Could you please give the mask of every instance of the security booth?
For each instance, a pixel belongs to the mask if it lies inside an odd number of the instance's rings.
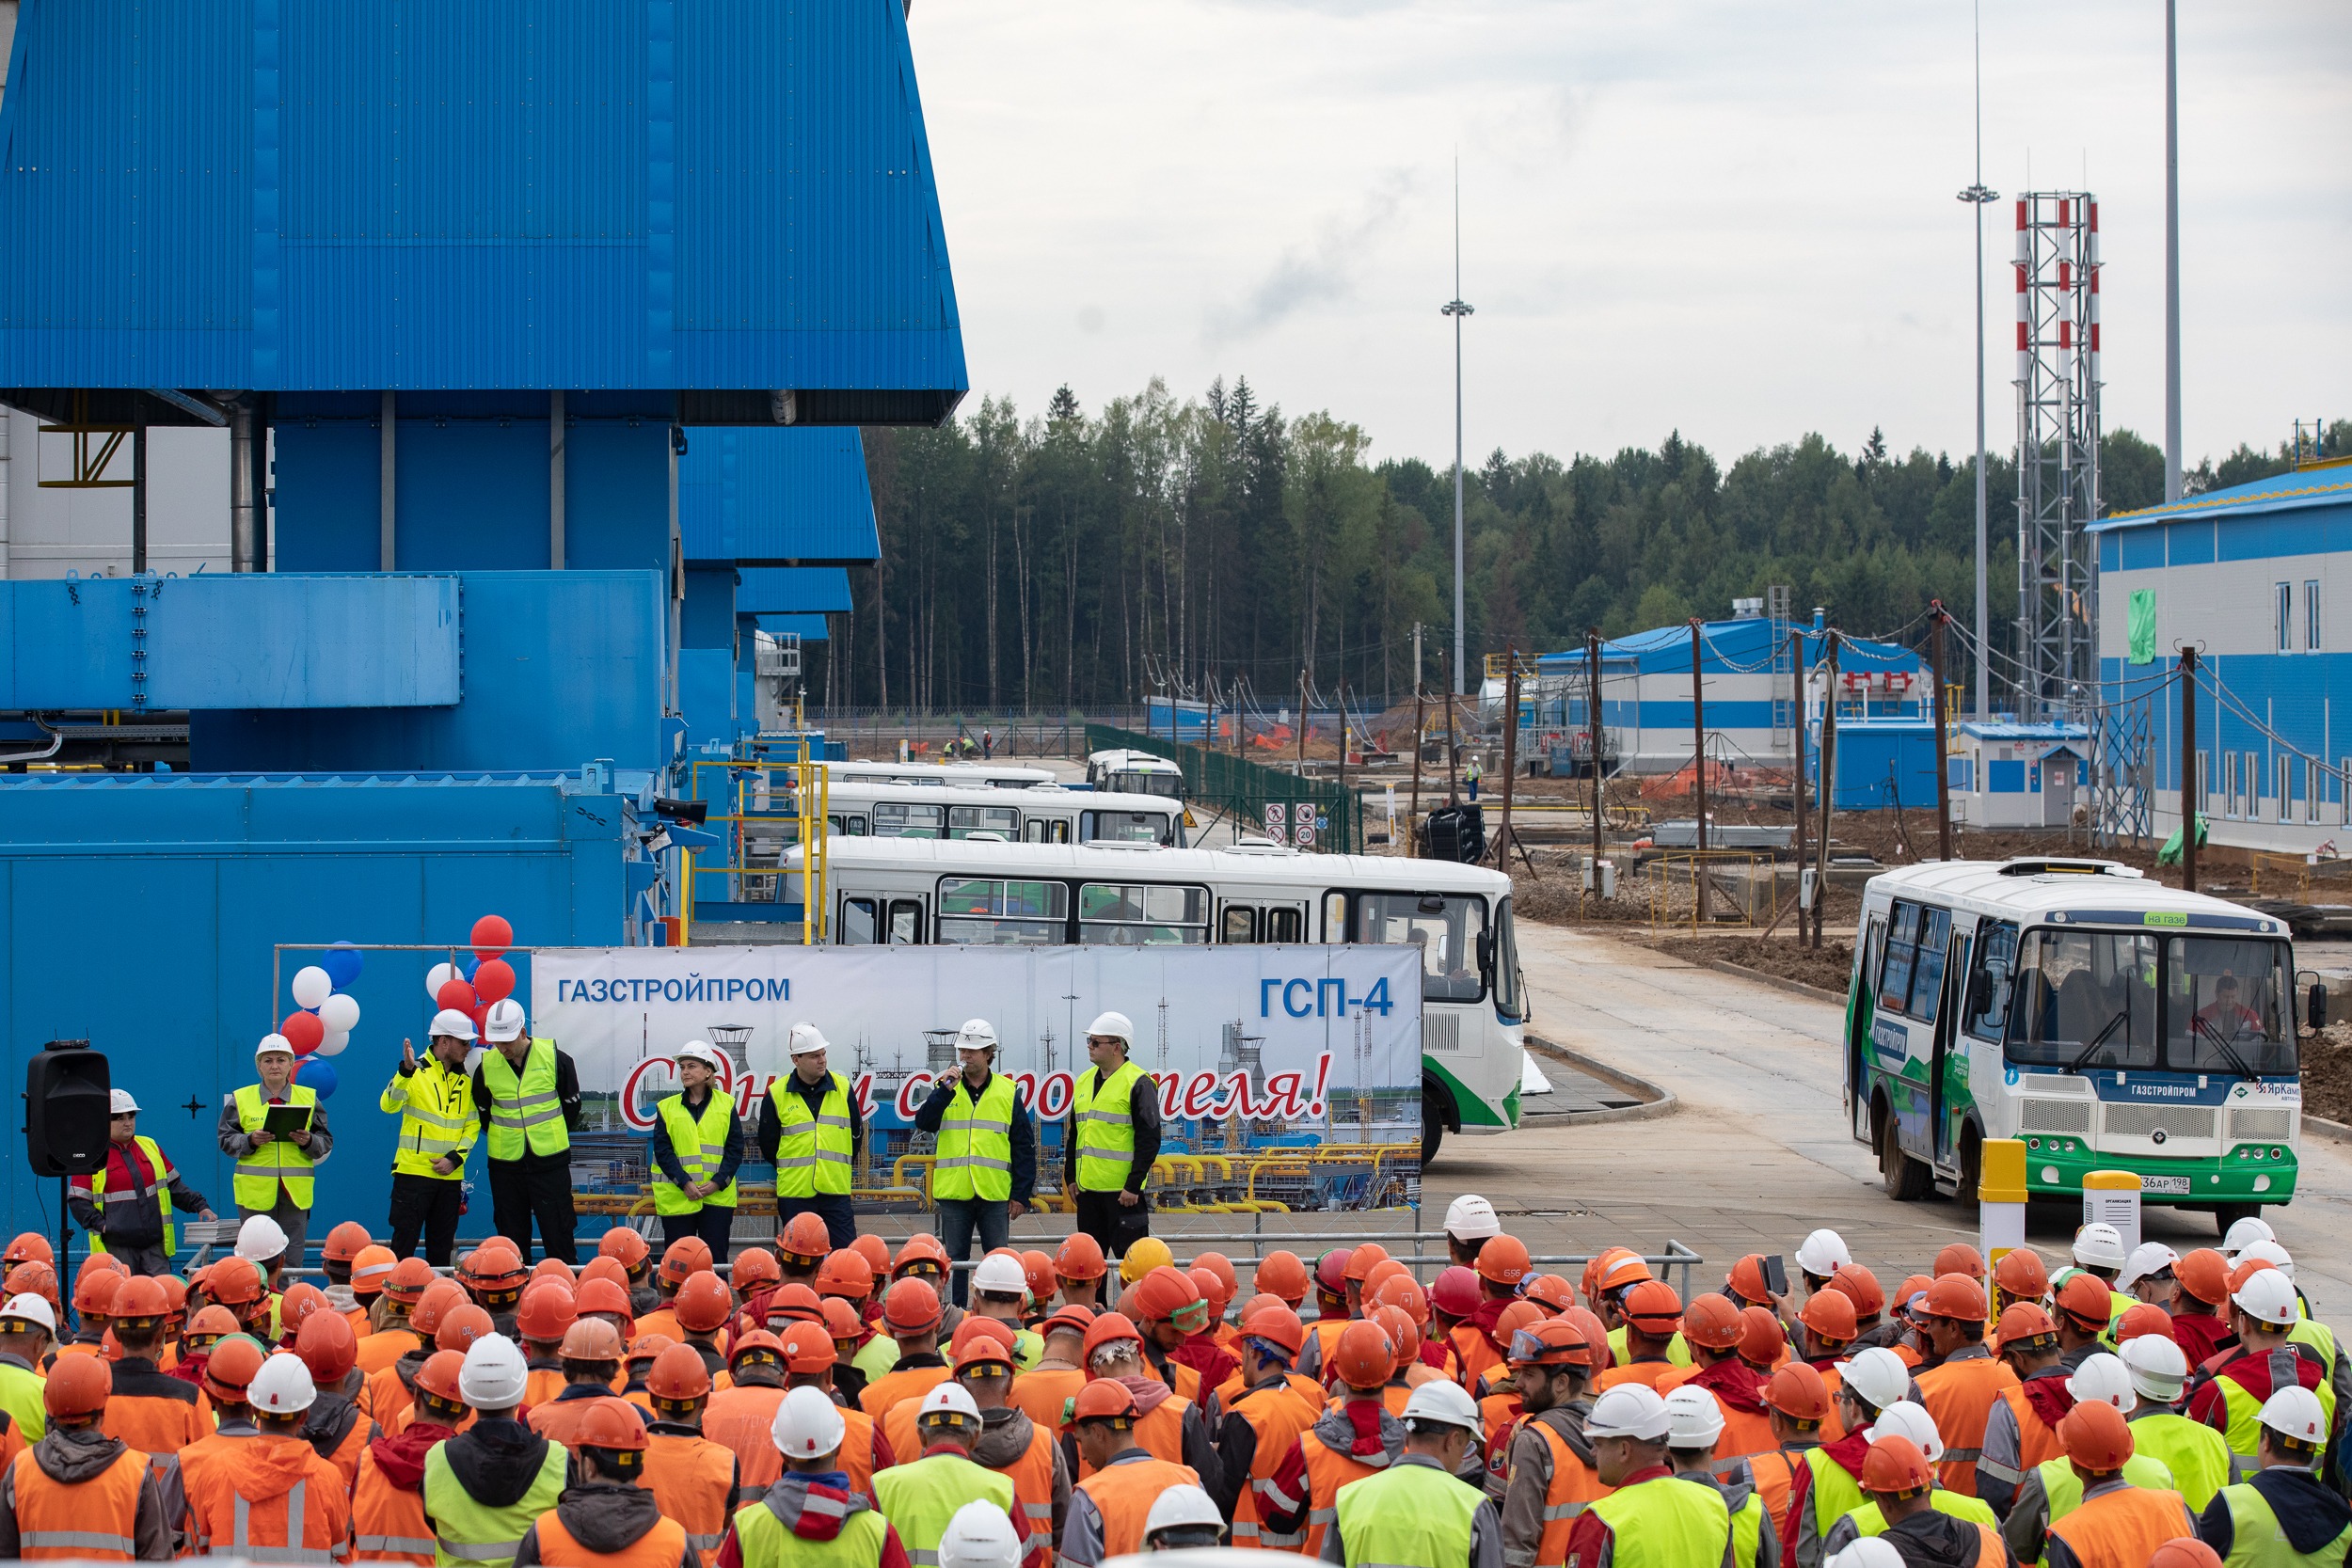
[[[2086,726],[2061,722],[1968,722],[1957,724],[1947,756],[1954,820],[1982,830],[2066,826],[2074,821],[2078,806],[2087,809],[2090,802],[2089,739]]]

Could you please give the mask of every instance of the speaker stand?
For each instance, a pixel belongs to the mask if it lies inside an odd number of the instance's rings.
[[[71,1232],[71,1212],[68,1203],[70,1178],[59,1176],[58,1182],[59,1238],[56,1250],[58,1278],[62,1280],[72,1277],[69,1254]],[[70,1304],[70,1291],[61,1286],[61,1294]]]

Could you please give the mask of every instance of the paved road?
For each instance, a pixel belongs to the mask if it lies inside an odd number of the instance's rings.
[[[1842,1022],[1840,1008],[1610,939],[1524,922],[1518,934],[1538,1034],[1673,1089],[1682,1108],[1664,1119],[1588,1126],[1572,1117],[1537,1117],[1502,1138],[1451,1138],[1424,1181],[1424,1212],[1434,1228],[1453,1195],[1485,1193],[1537,1251],[1588,1252],[1617,1242],[1652,1250],[1673,1236],[1724,1266],[1744,1251],[1789,1252],[1812,1227],[1833,1226],[1887,1285],[1926,1267],[1944,1242],[1975,1239],[1974,1213],[1942,1198],[1900,1206],[1884,1197],[1869,1150],[1850,1139],[1839,1105],[1835,1044]],[[2307,1137],[2297,1201],[2265,1214],[2298,1260],[2298,1275],[2323,1312],[2352,1320],[2352,1146]],[[2215,1240],[2205,1215],[2150,1210],[2144,1234],[2184,1251]],[[2028,1219],[2044,1257],[2062,1255],[2079,1217],[2062,1205],[2036,1206]]]

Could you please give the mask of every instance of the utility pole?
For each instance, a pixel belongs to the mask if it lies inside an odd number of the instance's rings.
[[[1603,749],[1601,716],[1600,631],[1596,627],[1588,629],[1586,643],[1587,662],[1587,693],[1590,766],[1591,776],[1592,885],[1597,898],[1601,893],[1600,863],[1603,857],[1602,784]]]
[[[1517,758],[1516,744],[1518,727],[1518,705],[1519,678],[1515,646],[1507,646],[1504,703],[1503,761],[1504,772],[1502,800],[1502,815],[1495,848],[1497,869],[1506,868],[1511,836],[1511,822]]]
[[[2177,46],[2175,0],[2165,0],[2166,266],[2166,363],[2165,500],[2168,504],[2178,502],[2183,497],[2178,158],[2177,116]]]
[[[1987,563],[1989,547],[1985,393],[1985,310],[1982,218],[1985,205],[1998,198],[1997,193],[1984,186],[1981,176],[1981,74],[1980,4],[1979,0],[1975,31],[1975,181],[1958,198],[1972,205],[1975,223],[1976,255],[1976,393],[1977,435],[1975,469],[1976,513],[1975,561],[1975,714],[1980,723],[1990,718]]]
[[[1414,653],[1414,681],[1417,699],[1423,686],[1422,648],[1424,626],[1417,621],[1412,627]]]
[[[2180,649],[2180,683],[2182,709],[2181,797],[2183,889],[2192,892],[2197,891],[2199,818],[2197,792],[2196,678],[2198,653],[2194,646],[2184,644]]]
[[[1450,807],[1459,807],[1457,745],[1456,740],[1454,697],[1449,692],[1443,696],[1446,714],[1446,752],[1448,781],[1448,803]]]
[[[1931,629],[1930,641],[1931,674],[1934,691],[1933,717],[1939,860],[1947,863],[1953,859],[1947,762],[1947,722],[1944,664],[1946,630],[1949,619],[1940,599],[1931,600]]]
[[[1455,343],[1455,400],[1456,449],[1454,477],[1454,695],[1465,693],[1466,669],[1463,421],[1462,365],[1462,323],[1474,309],[1461,299],[1459,179],[1457,157],[1454,173],[1454,245],[1455,295],[1440,311],[1454,320]]]
[[[1712,918],[1706,863],[1708,847],[1706,735],[1702,671],[1702,622],[1695,616],[1690,619],[1694,749],[1694,791],[1696,814],[1696,857],[1694,874],[1698,918],[1703,923]]]
[[[1412,739],[1413,758],[1410,800],[1408,808],[1408,828],[1409,858],[1421,858],[1421,850],[1419,801],[1421,793],[1422,758],[1422,733],[1424,725],[1424,689],[1419,681],[1417,669],[1415,694],[1416,716]]]
[[[1348,831],[1347,751],[1349,728],[1345,699],[1345,685],[1343,679],[1337,686],[1339,730],[1337,778],[1340,794],[1339,802],[1340,821],[1334,825],[1334,836],[1342,846],[1342,852],[1356,852]]]
[[[1302,780],[1305,776],[1304,768],[1308,713],[1307,706],[1308,678],[1306,671],[1303,667],[1299,674],[1298,690],[1301,701],[1295,737],[1296,762],[1296,773]]]
[[[1804,895],[1804,870],[1807,858],[1805,780],[1806,721],[1804,694],[1807,684],[1804,653],[1804,630],[1792,626],[1790,632],[1796,696],[1796,716],[1792,777],[1794,828],[1792,845],[1793,863],[1797,870],[1798,940],[1801,946],[1808,943],[1807,922],[1808,908]]]
[[[1830,846],[1835,796],[1835,766],[1836,724],[1836,693],[1838,677],[1837,651],[1840,633],[1833,626],[1824,635],[1824,657],[1827,672],[1820,759],[1821,778],[1818,794],[1820,814],[1818,841],[1815,847],[1817,871],[1813,945],[1817,950],[1822,944]]]

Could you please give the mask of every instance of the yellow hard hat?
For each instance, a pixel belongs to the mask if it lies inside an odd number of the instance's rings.
[[[1153,1268],[1173,1266],[1172,1255],[1167,1243],[1156,1237],[1146,1236],[1132,1243],[1121,1258],[1120,1277],[1123,1283],[1133,1284],[1149,1275]]]

